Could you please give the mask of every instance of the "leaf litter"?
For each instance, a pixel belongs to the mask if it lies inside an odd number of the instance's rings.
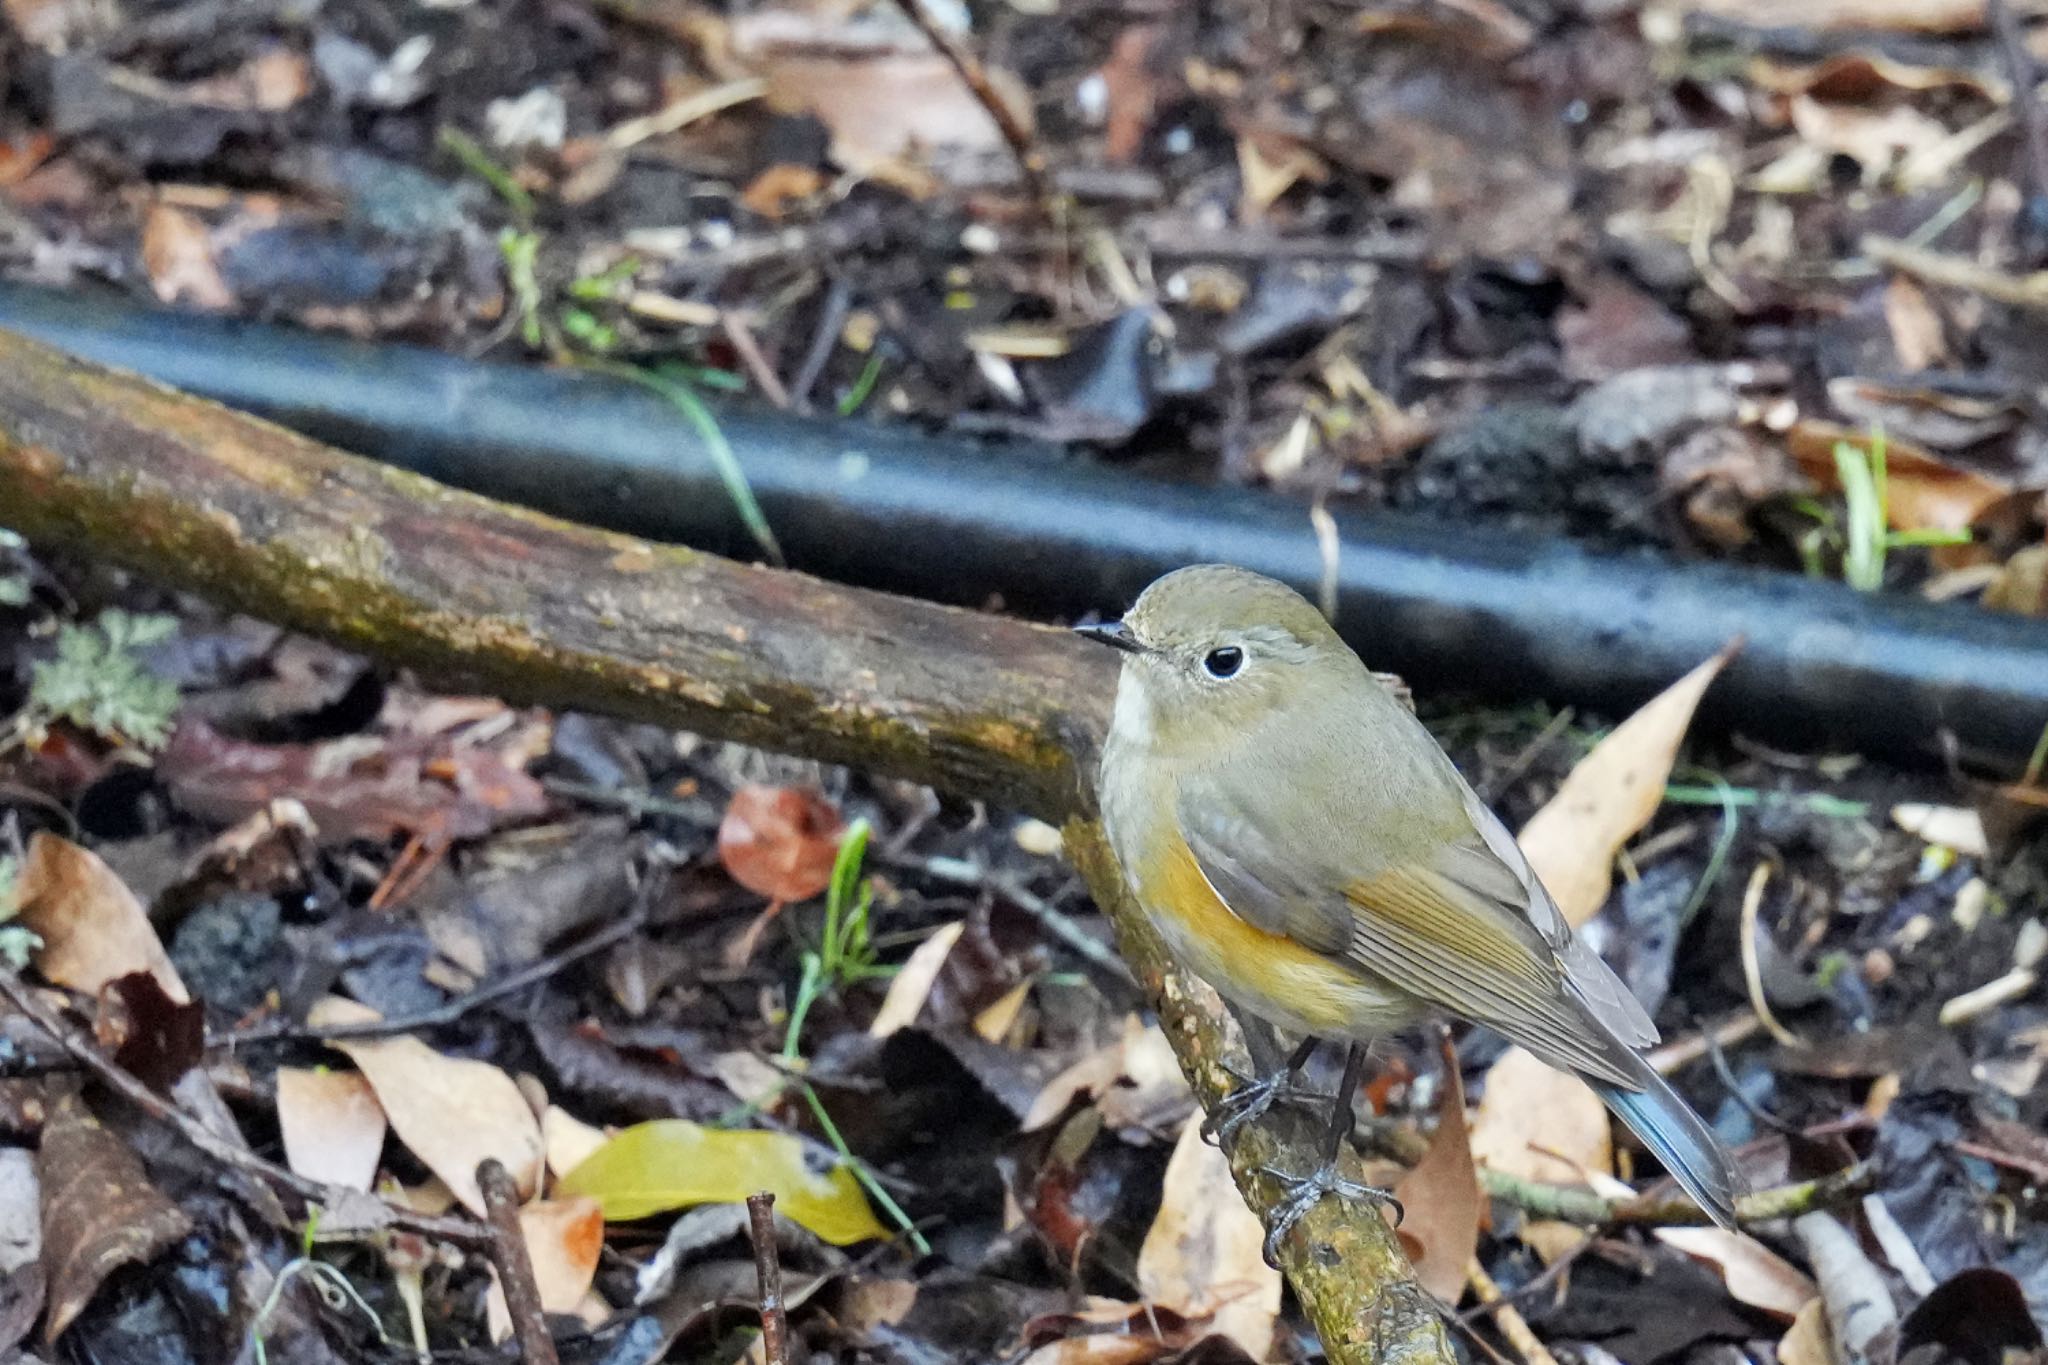
[[[194,5],[117,41],[90,5],[10,4],[24,93],[0,113],[0,273],[497,355],[689,366],[694,382],[968,429],[1073,434],[1168,471],[1729,559],[2038,615],[2048,446],[2039,414],[2030,130],[1989,5],[1833,0],[1798,13],[1723,0],[1674,6],[1443,5],[1277,13],[1266,31],[1227,9],[1074,16],[1033,4],[946,13],[1079,212],[1048,233],[987,112],[895,8],[781,4],[512,25],[492,2],[437,11],[435,38],[256,15],[219,28]],[[1083,936],[1102,927],[1029,824],[864,777],[622,726],[408,693],[355,660],[309,677],[289,636],[238,652],[235,624],[7,552],[0,564],[0,697],[25,720],[0,743],[0,850],[35,894],[36,970],[119,1046],[128,1009],[102,987],[140,969],[208,1011],[203,1074],[251,1141],[339,1184],[420,1190],[498,1142],[532,1179],[527,1239],[580,1275],[593,1227],[560,1182],[637,1121],[688,1119],[780,1155],[730,1163],[718,1200],[796,1164],[866,1210],[889,1311],[839,1317],[846,1255],[793,1222],[783,1254],[821,1289],[793,1311],[820,1347],[952,1359],[1147,1359],[1297,1340],[1295,1308],[1237,1295],[1227,1193],[1189,1144],[1186,1082],[1128,986],[1043,928],[1047,909]],[[1655,1188],[1587,1095],[1480,1034],[1459,1036],[1464,1076],[1412,1039],[1383,1040],[1374,1097],[1411,1158],[1411,1245],[1433,1289],[1461,1295],[1464,1245],[1551,1346],[1705,1362],[1872,1342],[1825,1247],[1863,1246],[1906,1342],[1947,1355],[2038,1347],[2023,1306],[2048,1300],[2036,1203],[2040,1103],[2038,774],[1977,784],[1685,736],[1701,678],[1692,694],[1595,738],[1582,719],[1424,699],[1429,722],[1524,838],[1559,901],[1656,1009],[1677,1083],[1752,1167],[1797,1180],[1884,1155],[1881,1193],[1829,1207],[1846,1239],[1763,1223],[1732,1243],[1690,1230],[1560,1224],[1548,1271],[1506,1179],[1588,1196],[1611,1167]],[[260,1210],[233,1229],[135,1117],[94,1103],[100,1124],[196,1232],[181,1255],[201,1268],[297,1256],[306,1231]],[[453,1112],[446,1075],[491,1076],[488,1120],[441,1115],[387,1135],[303,1011],[338,990],[406,1027],[394,1038],[336,1040]],[[488,1275],[475,1259],[410,1261],[396,1288],[322,1242],[389,1325],[416,1317],[439,1346],[483,1338]],[[750,1254],[732,1222],[678,1259],[661,1331],[680,1359],[713,1350],[715,1304],[749,1292]],[[123,1272],[132,1301],[66,1272],[64,1347],[109,1359],[164,1309],[162,1260]],[[868,938],[851,971],[824,971],[825,903],[853,821],[874,835],[854,878]],[[1746,1034],[1745,950],[1800,1053]],[[653,1322],[602,1269],[567,1308]],[[630,903],[648,922],[590,959],[564,956]],[[1449,1121],[1472,1083],[1470,1198]],[[1960,1311],[1985,1324],[1992,1349],[1932,1325]],[[603,1236],[629,1263],[658,1216]],[[310,1156],[306,1136],[331,1111],[343,1152]],[[465,992],[534,968],[511,996],[466,1004]],[[1204,1255],[1142,1254],[1162,1224]],[[920,1262],[879,1189],[935,1244]],[[80,795],[133,787],[115,822]],[[1760,863],[1774,870],[1747,921],[1741,892]]]

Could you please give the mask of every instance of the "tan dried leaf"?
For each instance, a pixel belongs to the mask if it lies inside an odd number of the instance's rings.
[[[1740,646],[1737,641],[1688,673],[1618,726],[1576,765],[1552,799],[1527,822],[1517,839],[1529,863],[1572,926],[1582,925],[1599,911],[1612,885],[1612,864],[1617,853],[1655,814],[1681,743],[1703,693]]]
[[[530,1196],[538,1186],[544,1148],[539,1123],[515,1081],[501,1069],[479,1061],[444,1056],[411,1037],[333,1041],[330,1045],[354,1061],[374,1091],[400,1141],[474,1213],[484,1214],[484,1203],[474,1175],[478,1164],[487,1157],[496,1157],[512,1175],[522,1197]],[[308,1017],[314,1027],[378,1019],[376,1012],[351,1001],[330,998],[319,1003]]]
[[[575,1313],[590,1289],[603,1243],[604,1221],[599,1202],[595,1198],[581,1197],[558,1200],[536,1201],[519,1210],[520,1229],[532,1267],[542,1308],[550,1314]],[[512,1326],[502,1287],[494,1272],[487,1298],[487,1325],[493,1343],[505,1341],[511,1334]]]
[[[1669,1227],[1656,1230],[1658,1239],[1699,1260],[1712,1264],[1721,1274],[1731,1295],[1739,1302],[1787,1322],[1793,1322],[1805,1307],[1819,1298],[1814,1282],[1796,1267],[1752,1237],[1715,1227]]]
[[[1550,1067],[1520,1047],[1508,1050],[1489,1071],[1471,1133],[1471,1154],[1479,1165],[1524,1179],[1560,1184],[1584,1184],[1591,1175],[1611,1175],[1613,1167],[1611,1129],[1606,1106],[1584,1081]],[[1585,1238],[1585,1230],[1560,1222],[1533,1219],[1523,1225],[1522,1238],[1548,1260],[1553,1260]]]
[[[1437,1111],[1437,1127],[1420,1161],[1399,1179],[1394,1190],[1406,1213],[1397,1233],[1421,1283],[1451,1308],[1461,1298],[1467,1279],[1467,1266],[1476,1252],[1484,1201],[1477,1179],[1462,1080],[1454,1052],[1446,1042],[1447,1064]]]
[[[1266,1360],[1272,1349],[1282,1294],[1282,1277],[1263,1260],[1264,1229],[1238,1193],[1226,1156],[1201,1138],[1201,1115],[1194,1114],[1183,1127],[1165,1174],[1160,1208],[1140,1250],[1137,1266],[1138,1285],[1149,1301],[1191,1318],[1208,1318],[1212,1332],[1232,1340],[1254,1360]]]
[[[234,306],[236,298],[218,268],[210,228],[193,213],[161,202],[149,208],[142,231],[141,256],[158,300],[166,303],[187,302],[203,309],[224,310]]]
[[[114,871],[94,853],[57,836],[40,831],[31,839],[18,884],[19,920],[44,941],[34,958],[37,968],[49,981],[96,997],[109,982],[134,972],[150,972],[173,1000],[184,1005],[192,998],[169,960],[141,902]]]
[[[370,1191],[378,1167],[387,1130],[386,1116],[367,1080],[357,1073],[284,1067],[277,1071],[277,1112],[288,1166],[295,1173],[330,1184],[365,1192]]]
[[[917,947],[891,980],[884,999],[868,1031],[872,1038],[886,1038],[915,1022],[927,1002],[948,957],[965,928],[965,921],[956,921],[941,927]]]

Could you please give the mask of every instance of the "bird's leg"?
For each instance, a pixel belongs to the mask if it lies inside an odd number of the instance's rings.
[[[1311,1036],[1300,1043],[1282,1067],[1259,1077],[1243,1077],[1231,1072],[1240,1084],[1217,1103],[1204,1120],[1201,1131],[1204,1138],[1222,1144],[1230,1143],[1242,1128],[1262,1116],[1276,1103],[1285,1100],[1320,1100],[1327,1097],[1299,1085],[1299,1077],[1312,1057],[1319,1040]]]
[[[1354,1121],[1353,1100],[1365,1066],[1368,1049],[1356,1042],[1349,1045],[1336,1107],[1325,1135],[1323,1156],[1317,1167],[1304,1177],[1267,1167],[1261,1169],[1284,1185],[1287,1196],[1274,1207],[1263,1249],[1267,1265],[1277,1267],[1278,1250],[1289,1231],[1325,1196],[1333,1193],[1351,1199],[1391,1203],[1397,1226],[1405,1214],[1402,1206],[1389,1190],[1345,1180],[1338,1175],[1339,1160],[1349,1140]]]

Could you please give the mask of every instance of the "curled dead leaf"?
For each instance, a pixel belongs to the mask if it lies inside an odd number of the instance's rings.
[[[1688,673],[1618,726],[1576,765],[1552,799],[1527,822],[1517,839],[1529,863],[1566,918],[1574,926],[1582,925],[1599,911],[1612,884],[1612,864],[1617,853],[1656,813],[1681,742],[1703,694],[1740,645],[1738,640]]]
[[[1437,1126],[1421,1159],[1400,1178],[1394,1191],[1407,1214],[1397,1232],[1421,1283],[1448,1306],[1455,1307],[1467,1282],[1467,1266],[1476,1252],[1485,1203],[1477,1179],[1462,1080],[1454,1048],[1447,1038],[1443,1044],[1446,1064],[1437,1111]]]
[[[49,833],[39,832],[31,839],[17,888],[20,921],[44,941],[33,958],[38,969],[50,982],[95,996],[112,981],[134,972],[149,972],[173,1001],[188,1004],[192,998],[169,960],[141,902],[113,870],[93,852]]]
[[[1254,1360],[1265,1360],[1272,1351],[1281,1301],[1282,1277],[1263,1260],[1264,1227],[1239,1195],[1226,1155],[1202,1139],[1200,1114],[1192,1114],[1183,1126],[1165,1174],[1160,1208],[1140,1250],[1137,1266],[1138,1285],[1148,1300],[1191,1318],[1208,1318],[1212,1332],[1232,1340]]]
[[[794,902],[808,899],[826,890],[844,829],[838,810],[818,792],[801,788],[752,785],[736,791],[717,832],[720,861],[734,880],[748,889],[775,901]]]

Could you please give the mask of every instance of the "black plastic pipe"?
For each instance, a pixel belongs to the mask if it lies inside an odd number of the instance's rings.
[[[1708,718],[1809,749],[1845,745],[1902,757],[1939,754],[1947,733],[1966,755],[2011,767],[2026,757],[2048,723],[2048,622],[1855,591],[1772,571],[1591,554],[1567,543],[1404,517],[1340,513],[1340,626],[1370,662],[1425,689],[1570,702],[1612,714],[1628,709],[1740,634],[1749,643],[1709,698]],[[745,557],[754,549],[701,442],[665,401],[627,382],[535,367],[478,363],[420,349],[350,342],[268,326],[152,311],[70,294],[0,285],[0,323],[93,360],[129,369],[457,486],[635,534]],[[862,423],[813,421],[732,408],[719,420],[793,566],[844,582],[1056,616],[1118,610],[1158,572],[1199,559],[1238,562],[1314,591],[1322,561],[1302,504],[1258,491],[1159,483],[1037,447],[984,445]]]

